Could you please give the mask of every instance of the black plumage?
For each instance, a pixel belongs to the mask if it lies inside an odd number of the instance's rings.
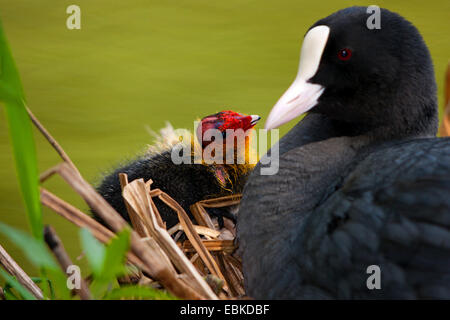
[[[121,188],[118,173],[127,173],[129,181],[142,178],[144,181],[153,180],[152,189],[158,188],[167,193],[179,203],[193,220],[189,207],[193,204],[201,200],[238,193],[242,192],[245,177],[242,176],[231,184],[232,190],[226,190],[218,183],[212,166],[206,166],[202,164],[184,164],[178,165],[174,164],[171,158],[171,150],[160,153],[145,155],[131,161],[127,164],[116,169],[105,177],[96,189],[114,209],[118,212],[129,222],[129,217],[121,193]],[[170,208],[157,198],[153,199],[163,220],[168,228],[174,226],[178,221],[177,213]],[[212,208],[207,211],[213,216],[222,216],[233,218],[229,213],[227,209],[216,209]],[[100,221],[100,217],[93,215]]]
[[[317,71],[309,82],[324,85],[325,91],[309,114],[280,141],[279,173],[271,176],[260,175],[259,163],[248,179],[239,211],[237,227],[247,293],[254,298],[322,299],[377,298],[389,299],[450,298],[450,139],[434,138],[437,128],[436,88],[431,58],[423,40],[414,26],[395,13],[382,9],[382,29],[373,31],[365,28],[366,8],[352,7],[338,12],[315,23],[330,26],[330,34]],[[369,290],[365,282],[369,276],[366,271],[369,265],[378,265],[381,270],[381,289]],[[333,58],[341,46],[353,48],[353,59],[344,64]]]
[[[289,151],[281,157],[279,174],[272,176],[252,175],[245,189],[244,196],[239,212],[238,229],[248,293],[257,298],[450,298],[450,139],[423,139],[377,145],[373,151],[365,150],[363,160],[348,161],[357,155],[348,153],[350,139],[332,138]],[[366,286],[366,267],[376,264],[380,266],[382,273],[382,290],[368,290]],[[342,154],[345,150],[345,156],[328,158],[331,153]],[[312,158],[316,165],[308,165]],[[322,155],[318,163],[318,154]]]

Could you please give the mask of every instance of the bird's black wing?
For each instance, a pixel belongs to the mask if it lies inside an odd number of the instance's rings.
[[[289,151],[280,157],[280,171],[275,176],[263,176],[253,172],[245,188],[238,219],[238,233],[248,295],[257,298],[405,298],[450,297],[450,139],[424,139],[394,144],[376,150],[349,169],[343,165],[346,160],[355,156],[347,143],[347,139],[338,138],[331,143],[319,142]],[[366,268],[371,265],[378,265],[381,270],[381,290],[369,290],[365,284],[369,276]],[[321,153],[341,155],[332,159],[319,159]],[[332,146],[335,150],[319,150]]]
[[[450,298],[450,139],[423,139],[378,149],[358,164],[344,182],[342,187],[314,210],[303,225],[296,240],[292,258],[301,277],[296,293],[300,296],[314,298],[317,293],[336,298]],[[368,290],[366,282],[369,276],[366,269],[371,265],[380,266],[381,289]]]

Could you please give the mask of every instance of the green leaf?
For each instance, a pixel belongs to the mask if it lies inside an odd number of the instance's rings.
[[[80,230],[80,235],[82,248],[85,253],[90,267],[94,275],[98,276],[102,270],[105,257],[105,249],[104,245],[97,240],[87,229],[84,228]]]
[[[129,228],[125,228],[117,234],[117,237],[113,238],[106,248],[106,253],[102,271],[101,276],[106,280],[114,279],[118,276],[124,275],[127,271],[125,267],[126,258],[126,254],[129,248],[130,236],[131,232]]]
[[[21,189],[33,235],[37,238],[42,239],[43,233],[42,215],[39,197],[39,184],[37,160],[35,146],[33,138],[31,121],[27,113],[24,95],[18,71],[16,67],[0,22],[0,102],[4,102],[5,106],[13,152],[16,165],[16,171],[18,175]]]
[[[20,300],[10,291],[12,290],[4,290],[4,295],[6,300]]]
[[[117,234],[110,242],[107,246],[104,246],[94,238],[88,230],[82,229],[81,234],[82,246],[87,258],[93,272],[93,280],[90,289],[94,298],[102,298],[105,294],[107,292],[117,285],[117,277],[124,275],[128,270],[125,268],[126,254],[129,248],[130,229],[126,228]]]
[[[71,294],[71,290],[67,286],[67,276],[65,272],[64,273],[59,267],[57,270],[47,269],[44,274],[47,276],[49,288],[49,295],[51,299],[65,300],[69,300],[72,298]],[[48,283],[44,283],[41,285],[45,285]]]
[[[28,234],[20,230],[11,227],[0,222],[0,233],[1,233],[8,238],[17,246],[22,250],[27,257],[36,267],[40,268],[59,269],[58,266],[42,241],[39,240],[32,237]]]
[[[0,23],[0,58],[1,56],[0,65],[0,99],[3,101],[8,101],[23,100],[24,95],[19,74],[7,42],[5,34],[4,34],[2,25]]]
[[[60,268],[52,256],[43,242],[22,231],[0,223],[0,233],[4,235],[11,240],[14,244],[20,248],[33,265],[40,269],[42,277],[42,281],[41,286],[45,296],[52,295],[52,290],[48,290],[48,285],[47,280],[49,280],[53,285],[58,297],[62,299],[66,299],[70,298],[70,291],[67,287],[66,281],[67,277],[65,273]]]
[[[149,287],[140,286],[134,285],[130,285],[126,286],[123,286],[119,288],[113,290],[107,294],[104,298],[106,300],[134,299],[141,299],[162,300],[176,300],[176,297],[173,296],[165,291],[156,289]]]
[[[14,288],[24,299],[29,300],[36,300],[36,297],[35,297],[17,281],[15,278],[10,275],[0,267],[0,274],[10,286]]]
[[[48,288],[49,294],[47,295],[51,298],[49,299],[54,299],[55,297],[55,295],[52,283],[51,282],[47,277],[43,278],[39,277],[31,277],[31,280],[36,284],[40,284],[44,283]],[[45,272],[44,273],[45,275]]]

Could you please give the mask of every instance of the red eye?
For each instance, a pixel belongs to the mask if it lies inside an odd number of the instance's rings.
[[[352,51],[350,49],[346,48],[345,48],[338,51],[338,58],[343,61],[346,61],[350,59],[352,55]]]

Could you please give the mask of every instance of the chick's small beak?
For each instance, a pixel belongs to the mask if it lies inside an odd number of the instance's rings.
[[[250,122],[252,126],[256,125],[256,124],[261,118],[260,116],[256,115],[251,115],[251,122]]]

